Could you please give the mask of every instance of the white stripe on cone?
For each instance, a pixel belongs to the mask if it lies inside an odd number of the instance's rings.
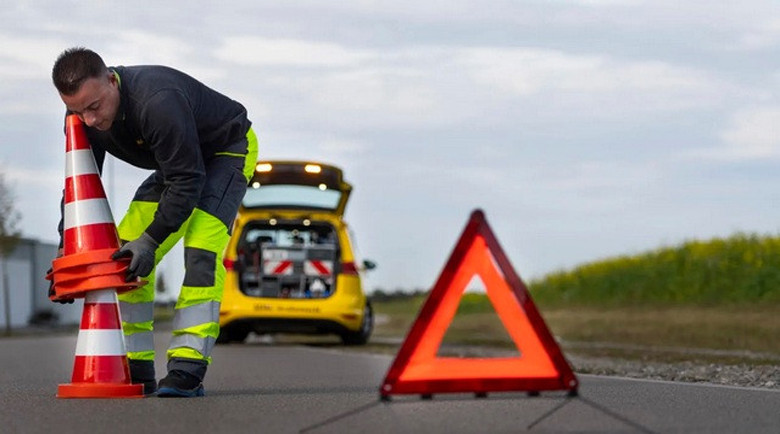
[[[100,304],[100,303],[109,304],[116,304],[118,301],[116,290],[112,289],[108,289],[104,290],[95,290],[87,292],[86,295],[85,303]]]
[[[84,149],[80,150],[75,150],[66,153],[66,169],[65,173],[67,178],[68,177],[89,174],[99,174],[92,150],[90,149]]]
[[[78,356],[125,356],[126,353],[123,334],[121,329],[83,329],[79,331],[75,355]]]
[[[95,198],[76,201],[65,204],[64,211],[64,229],[68,229],[92,224],[107,223],[115,224],[106,198]]]

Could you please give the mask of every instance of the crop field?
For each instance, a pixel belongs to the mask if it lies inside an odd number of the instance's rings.
[[[774,237],[738,234],[726,239],[717,239],[705,242],[695,241],[638,255],[614,258],[551,274],[528,284],[533,299],[551,331],[567,354],[574,354],[667,362],[690,361],[704,363],[780,365],[780,238]],[[457,313],[444,338],[443,345],[473,345],[510,349],[515,348],[486,295],[466,292],[461,300]],[[379,319],[374,332],[378,342],[394,342],[405,336],[425,299],[425,294],[377,299],[373,303]]]
[[[548,327],[566,352],[594,356],[611,356],[638,359],[652,358],[657,361],[704,361],[726,363],[780,364],[780,311],[777,307],[745,306],[737,308],[723,306],[713,307],[684,306],[678,307],[612,307],[606,308],[588,307],[547,307],[539,305],[539,309]],[[507,348],[515,348],[485,295],[466,294],[458,311],[444,338],[443,345],[477,345]],[[374,303],[375,310],[381,319],[374,330],[376,338],[398,338],[406,335],[424,299],[418,297]]]

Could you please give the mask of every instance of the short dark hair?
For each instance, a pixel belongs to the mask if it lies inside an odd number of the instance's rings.
[[[65,50],[58,57],[54,64],[52,71],[52,79],[55,86],[60,93],[64,95],[71,95],[75,94],[87,79],[100,77],[107,74],[108,69],[101,57],[93,51],[83,47],[74,47]]]

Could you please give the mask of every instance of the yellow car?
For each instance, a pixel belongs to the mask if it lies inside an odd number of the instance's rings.
[[[344,180],[341,169],[331,165],[298,161],[259,161],[241,206],[223,259],[227,270],[223,300],[220,309],[220,334],[217,343],[243,342],[251,331],[260,334],[290,333],[313,334],[337,334],[346,345],[362,345],[368,341],[373,329],[374,317],[371,305],[363,290],[360,272],[375,267],[371,261],[356,262],[349,231],[343,217],[352,186]]]

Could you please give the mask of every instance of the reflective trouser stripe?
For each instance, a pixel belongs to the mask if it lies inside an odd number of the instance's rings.
[[[168,358],[189,358],[201,360],[211,363],[211,358],[210,356],[219,333],[219,323],[206,323],[204,328],[193,328],[181,330],[174,330],[174,336],[170,343],[166,354]]]
[[[219,333],[219,311],[220,303],[216,301],[206,301],[206,302],[175,309],[173,328],[174,337],[171,342],[167,353],[168,357],[175,357],[204,359],[210,362],[210,355]],[[182,294],[187,294],[203,288],[192,288],[182,287]]]
[[[123,322],[132,323],[140,323],[153,321],[153,303],[151,302],[132,303],[124,302],[120,302],[119,305],[121,317]]]
[[[175,310],[175,314],[173,322],[173,330],[180,330],[194,327],[209,322],[218,322],[220,303],[213,301],[210,301],[199,304],[190,306]]]
[[[154,350],[153,331],[146,331],[144,332],[140,332],[125,336],[125,341],[128,353],[142,353],[153,352]]]
[[[154,360],[153,320],[143,322],[122,322],[123,330],[129,359],[136,360]]]
[[[126,345],[129,359],[138,360],[154,360],[153,324],[153,302],[131,303],[120,301],[119,305]]]

